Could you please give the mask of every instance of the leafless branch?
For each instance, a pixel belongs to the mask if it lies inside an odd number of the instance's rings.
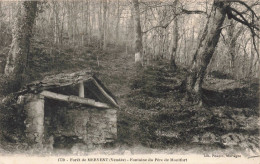
[[[259,5],[260,5],[260,2],[258,1],[253,4],[249,6],[251,9],[256,6]],[[243,11],[241,11],[241,14],[244,14],[249,11],[248,7],[247,9]]]
[[[229,12],[230,17],[244,25],[246,25],[250,30],[252,34],[258,37],[259,37],[255,32],[254,30],[257,29],[255,30],[259,30],[259,28],[255,25],[251,23],[248,22],[244,16],[235,9],[230,7],[228,8],[229,10],[234,12],[242,18],[243,19],[241,19],[236,16],[231,12]]]
[[[198,10],[191,10],[181,9],[181,12],[179,13],[175,13],[174,17],[167,23],[164,25],[158,25],[151,28],[147,30],[142,32],[142,33],[146,33],[154,29],[158,28],[162,28],[166,29],[177,16],[183,14],[203,14],[207,15],[208,14],[204,11]]]
[[[219,28],[219,29],[223,29],[232,25],[230,24],[226,25],[225,25]]]
[[[258,57],[259,60],[259,50],[257,48],[256,44],[255,35],[252,36],[253,41],[253,45]]]
[[[160,25],[154,26],[151,28],[147,30],[142,32],[142,33],[146,33],[154,29],[158,28],[162,28],[166,29],[177,16],[176,14],[169,22],[164,25]]]
[[[240,0],[232,0],[230,1],[239,3],[247,8],[247,12],[248,10],[251,11],[252,15],[253,15],[258,19],[259,19],[255,12],[254,11],[251,6],[250,6],[244,2]]]
[[[182,13],[187,14],[208,14],[204,11],[198,10],[190,10],[182,9]]]
[[[226,45],[227,43],[227,42],[221,30],[221,33],[220,33],[222,37],[224,42],[225,42]]]

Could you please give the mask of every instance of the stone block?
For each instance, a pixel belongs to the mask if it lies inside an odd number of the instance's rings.
[[[42,144],[42,140],[44,131],[44,100],[41,96],[33,94],[28,94],[25,96],[24,107],[24,108],[26,115],[27,118],[25,120],[26,130],[28,139],[32,141],[33,142],[38,141],[36,142]]]

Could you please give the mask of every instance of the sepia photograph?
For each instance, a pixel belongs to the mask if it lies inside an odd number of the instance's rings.
[[[260,163],[259,85],[260,67],[260,0],[0,0],[0,164],[15,163],[91,163],[95,164],[122,163],[130,164],[157,163]]]

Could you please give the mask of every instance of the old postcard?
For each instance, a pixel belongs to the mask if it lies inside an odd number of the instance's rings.
[[[0,164],[44,163],[75,164],[91,163],[96,164],[124,163],[128,164],[161,163],[167,164],[192,163],[260,163],[259,130],[259,90],[260,0],[48,0],[44,1],[2,0],[0,5]]]

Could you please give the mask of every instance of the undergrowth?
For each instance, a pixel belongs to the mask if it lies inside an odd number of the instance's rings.
[[[250,84],[245,87],[237,88],[230,85],[230,89],[219,91],[220,88],[215,88],[215,90],[208,90],[204,88],[203,97],[205,107],[200,107],[185,100],[185,93],[178,90],[176,86],[180,85],[186,74],[185,70],[180,70],[173,71],[169,69],[161,63],[157,63],[156,66],[151,66],[137,73],[132,82],[131,88],[132,90],[128,97],[128,102],[130,106],[134,106],[139,109],[148,110],[146,118],[138,121],[138,129],[140,133],[137,139],[142,144],[149,147],[158,148],[171,148],[178,147],[182,145],[186,147],[203,147],[206,151],[210,149],[233,149],[238,151],[245,150],[254,152],[259,150],[259,130],[257,122],[259,116],[258,103],[258,84]],[[227,77],[220,77],[226,80]],[[231,84],[235,81],[230,81]]]

